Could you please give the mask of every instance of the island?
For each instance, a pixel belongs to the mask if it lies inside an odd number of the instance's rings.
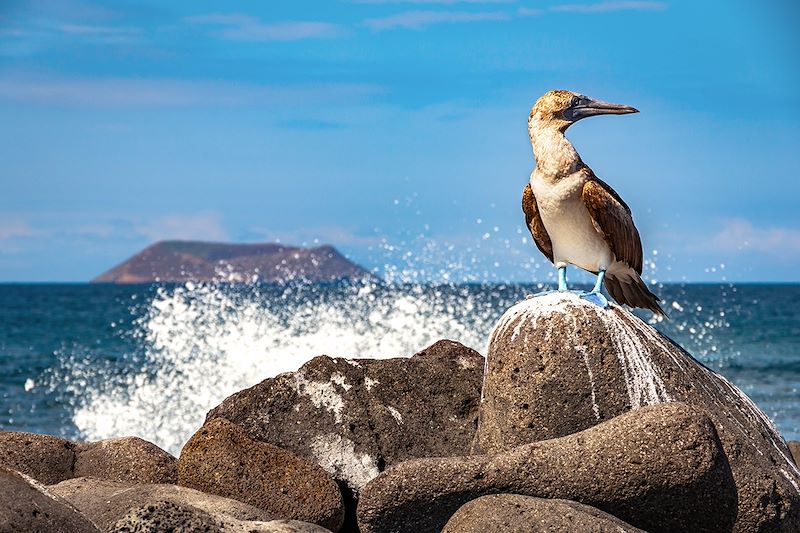
[[[333,247],[329,245],[307,248],[274,243],[240,244],[176,240],[157,242],[92,280],[93,283],[137,284],[159,282],[163,283],[204,282],[226,282],[237,283],[305,281],[311,282],[373,279],[373,275],[365,269],[349,260]]]

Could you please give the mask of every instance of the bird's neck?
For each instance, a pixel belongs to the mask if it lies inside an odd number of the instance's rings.
[[[529,125],[529,133],[536,162],[536,171],[543,176],[554,180],[572,174],[584,165],[580,156],[565,135],[564,130],[556,125],[545,123],[536,118]]]

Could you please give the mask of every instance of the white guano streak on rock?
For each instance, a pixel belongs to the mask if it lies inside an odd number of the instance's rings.
[[[380,384],[381,383],[377,380],[372,379],[365,375],[364,380],[365,386],[367,390],[368,391],[369,391],[376,385]]]
[[[600,414],[599,407],[596,400],[596,395],[593,374],[585,345],[577,345],[574,347],[576,352],[580,353],[583,357],[587,372],[591,389],[592,409],[597,420],[600,421]]]
[[[390,413],[395,419],[399,425],[402,425],[403,421],[402,415],[400,414],[398,410],[393,407],[387,405],[387,409]]]
[[[355,452],[354,443],[348,439],[336,434],[316,436],[310,445],[311,450],[320,466],[335,478],[345,480],[348,486],[356,492],[360,492],[363,487],[372,479],[378,475],[379,471],[376,459],[367,454]]]
[[[293,384],[294,390],[299,394],[307,396],[317,409],[324,408],[333,413],[336,423],[341,423],[342,419],[342,411],[344,407],[344,402],[342,397],[337,391],[333,382],[327,382],[311,381],[307,380],[303,372],[297,372],[294,377]]]
[[[652,346],[661,344],[659,334],[651,327],[635,319],[630,322],[623,318],[625,311],[618,307],[611,312],[602,314],[596,311],[593,314],[602,320],[615,344],[615,351],[625,377],[627,390],[632,410],[642,407],[672,401],[663,382],[653,362]]]
[[[344,376],[337,372],[331,373],[331,381],[341,387],[346,391],[350,390],[352,387],[352,385],[348,384]]]

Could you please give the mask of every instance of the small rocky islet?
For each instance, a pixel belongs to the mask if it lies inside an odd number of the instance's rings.
[[[83,532],[424,532],[535,531],[658,532],[689,531],[781,532],[800,531],[800,472],[789,448],[767,417],[739,389],[695,360],[679,346],[617,305],[604,310],[570,293],[553,293],[520,301],[503,315],[490,336],[486,357],[454,341],[442,340],[409,358],[375,360],[316,357],[294,372],[282,374],[232,395],[208,413],[206,420],[176,458],[135,436],[82,444],[46,435],[0,431],[0,531]]]

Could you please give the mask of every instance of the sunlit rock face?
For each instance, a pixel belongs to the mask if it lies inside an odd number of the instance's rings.
[[[484,453],[499,453],[526,443],[572,434],[629,411],[650,405],[669,402],[682,402],[705,408],[717,428],[736,482],[739,502],[736,531],[800,531],[800,474],[785,443],[769,419],[743,393],[724,378],[700,364],[680,347],[632,314],[617,306],[602,309],[572,293],[551,293],[520,301],[503,315],[490,335],[477,440]]]

